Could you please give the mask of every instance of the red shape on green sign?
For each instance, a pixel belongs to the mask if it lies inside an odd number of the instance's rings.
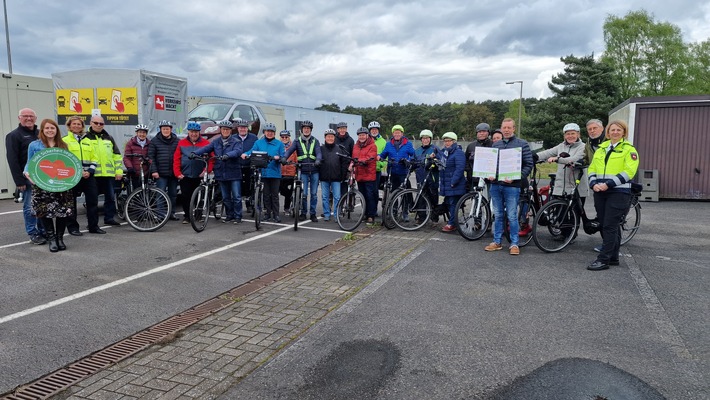
[[[66,179],[72,179],[76,171],[74,168],[66,166],[63,160],[57,160],[53,162],[45,159],[41,161],[38,165],[40,170],[53,179],[63,180]]]

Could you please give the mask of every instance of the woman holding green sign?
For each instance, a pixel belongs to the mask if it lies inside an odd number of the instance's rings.
[[[48,151],[50,149],[67,149],[66,143],[62,140],[58,125],[54,120],[44,119],[41,123],[38,135],[39,139],[31,143],[28,148],[28,162],[25,168],[24,175],[33,183],[33,196],[31,202],[32,208],[37,217],[41,219],[45,227],[50,251],[55,252],[66,249],[63,239],[66,223],[66,218],[72,214],[72,186],[71,181],[75,181],[76,169],[71,160],[65,159],[66,155],[62,152]]]

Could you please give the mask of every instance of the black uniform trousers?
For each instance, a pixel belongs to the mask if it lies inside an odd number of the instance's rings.
[[[594,195],[595,208],[597,213],[597,218],[601,225],[601,231],[603,242],[601,251],[597,257],[597,261],[607,264],[612,261],[618,261],[621,238],[621,223],[625,215],[628,211],[632,195],[628,192],[609,190],[602,192],[595,192]]]

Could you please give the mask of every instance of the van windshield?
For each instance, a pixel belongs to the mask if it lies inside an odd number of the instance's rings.
[[[197,121],[207,121],[205,120],[217,121],[224,120],[231,107],[231,104],[202,104],[197,107],[188,114],[188,120]]]

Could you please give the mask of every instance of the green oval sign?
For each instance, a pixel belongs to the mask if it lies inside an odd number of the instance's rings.
[[[46,148],[36,153],[28,163],[28,173],[34,184],[44,190],[51,192],[59,192],[66,191],[73,188],[80,181],[83,170],[81,161],[69,151],[59,148]]]

